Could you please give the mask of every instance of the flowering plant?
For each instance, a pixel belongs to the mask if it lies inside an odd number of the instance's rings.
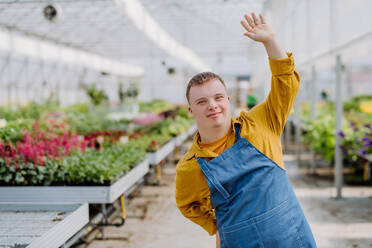
[[[364,157],[369,154],[372,154],[372,126],[364,126],[356,127],[353,122],[350,122],[349,127],[338,133],[342,138],[342,146],[343,154],[349,157],[355,162],[358,158],[360,156]]]
[[[38,121],[36,121],[32,127],[32,132],[26,131],[23,135],[22,139],[15,144],[11,142],[0,142],[0,181],[1,183],[22,185],[37,184],[44,181],[45,173],[55,173],[50,168],[58,169],[58,161],[62,161],[64,156],[69,156],[72,151],[76,149],[81,150],[83,153],[87,147],[88,142],[84,140],[79,140],[79,136],[65,132],[61,134],[55,134],[51,132],[45,132],[42,130]],[[48,167],[43,169],[44,166]]]

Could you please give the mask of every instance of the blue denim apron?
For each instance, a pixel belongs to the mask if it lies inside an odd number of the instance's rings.
[[[311,230],[290,184],[286,171],[252,145],[248,140],[240,136],[240,124],[235,125],[236,140],[235,144],[213,159],[208,162],[203,158],[196,158],[206,178],[210,191],[210,199],[216,215],[218,228],[221,240],[221,248],[237,248],[260,247],[279,248],[316,247]]]

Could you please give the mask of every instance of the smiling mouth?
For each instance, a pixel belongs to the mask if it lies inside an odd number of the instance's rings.
[[[217,116],[218,115],[222,113],[220,112],[216,112],[218,113],[214,113],[207,115],[208,118],[212,118]]]

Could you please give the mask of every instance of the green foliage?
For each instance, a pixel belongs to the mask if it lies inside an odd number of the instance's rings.
[[[77,150],[73,150],[70,155],[57,159],[44,156],[44,164],[35,164],[12,157],[12,164],[5,158],[0,158],[0,185],[59,185],[64,184],[75,185],[90,184],[94,185],[111,183],[119,178],[146,157],[146,153],[155,151],[175,136],[187,131],[193,121],[186,108],[177,108],[175,112],[177,116],[173,116],[151,126],[141,128],[144,133],[131,137],[125,145],[105,138],[98,150],[91,148],[86,148],[85,152]],[[1,117],[7,120],[6,125],[0,129],[0,141],[6,143],[11,142],[15,144],[22,139],[25,130],[31,133],[33,132],[32,125],[37,119],[43,132],[48,128],[48,132],[54,133],[67,131],[73,134],[87,135],[97,131],[103,133],[107,130],[121,130],[128,131],[129,121],[120,121],[110,120],[106,118],[107,111],[102,111],[102,114],[90,112],[88,104],[79,104],[62,108],[48,104],[41,105],[34,103],[24,107],[20,107],[13,111],[8,108],[0,108]],[[153,110],[157,113],[174,108],[168,102],[161,100],[156,100],[150,103],[143,104],[142,109]],[[132,92],[131,97],[139,93]],[[48,124],[56,126],[56,130]]]
[[[10,108],[11,107],[0,107],[0,119],[5,119],[8,121],[14,121],[20,119],[38,119],[43,112],[56,110],[59,107],[54,104],[41,104],[33,102],[32,102],[25,106],[14,106]]]
[[[326,115],[322,113],[321,115],[322,117],[308,123],[306,127],[307,131],[303,137],[304,142],[317,152],[319,154],[323,155],[324,160],[331,162],[334,156],[335,136],[335,120],[334,116],[330,115]]]
[[[161,99],[156,99],[150,102],[139,102],[139,111],[142,112],[152,112],[158,114],[165,111],[172,109],[173,109],[173,105],[166,101]]]
[[[66,118],[66,122],[68,123],[68,128],[70,132],[79,134],[84,135],[88,133],[96,131],[109,130],[128,130],[128,121],[122,120],[121,121],[111,120],[93,113],[87,113],[75,114],[69,113]]]
[[[350,100],[343,103],[344,107],[344,111],[347,112],[354,110],[354,111],[359,112],[360,112],[360,104],[365,101],[372,101],[372,95],[359,95],[350,99]]]
[[[154,152],[158,150],[161,146],[165,144],[169,141],[171,140],[171,136],[170,136],[166,134],[160,134],[155,133],[151,134],[145,135],[137,139],[137,140],[140,145],[141,149],[145,149],[147,153],[148,152]]]
[[[78,103],[80,104],[76,104],[72,105],[62,108],[61,109],[62,112],[67,113],[79,114],[88,113],[89,111],[89,105],[85,103]]]
[[[303,139],[308,146],[316,151],[316,153],[321,154],[324,160],[329,162],[333,162],[335,145],[335,104],[332,102],[326,102],[318,105],[316,110],[317,116],[313,121],[310,116],[310,104],[303,104],[301,119],[304,125],[305,132]],[[371,100],[372,96],[363,95],[352,98],[351,100],[344,103],[344,114],[342,122],[342,146],[344,153],[344,159],[348,161],[356,161],[359,153],[363,150],[368,153],[362,146],[363,145],[361,141],[368,132],[372,122],[372,115],[361,112],[359,107],[360,103],[366,100]]]
[[[99,105],[106,101],[108,101],[108,97],[104,91],[105,90],[99,90],[96,85],[95,83],[92,84],[86,87],[86,91],[87,95],[90,97],[91,102],[95,105]]]
[[[127,90],[126,92],[126,96],[129,97],[136,98],[138,96],[139,92],[138,87],[137,88],[135,84],[130,84],[130,85]]]
[[[144,160],[146,156],[145,150],[141,148],[137,140],[131,140],[125,145],[118,143],[108,147],[105,147],[98,151],[94,149],[88,149],[86,153],[82,153],[75,151],[69,156],[61,160],[45,159],[44,165],[35,165],[29,162],[25,163],[19,160],[17,164],[17,168],[13,165],[7,165],[4,158],[0,158],[0,184],[7,185],[29,186],[32,185],[43,185],[45,186],[59,184],[77,185],[82,184],[97,184],[112,183],[118,179],[135,165]]]
[[[344,153],[344,157],[345,157],[350,161],[358,161],[360,155],[363,155],[363,151],[367,154],[372,154],[372,136],[371,138],[372,131],[369,127],[365,126],[356,127],[352,125],[348,125],[343,127],[342,138],[342,149]]]
[[[186,119],[192,119],[192,117],[189,112],[187,108],[188,107],[177,107],[176,110],[176,115]]]
[[[124,103],[125,99],[129,98],[133,98],[133,99],[137,97],[139,93],[139,90],[137,86],[133,83],[130,84],[126,91],[124,91],[124,88],[122,83],[119,83],[118,95],[119,97],[120,103]]]
[[[158,134],[163,135],[169,137],[173,137],[178,135],[188,130],[188,128],[192,125],[193,121],[194,120],[186,119],[178,116],[174,119],[168,118],[163,120],[163,121],[153,123],[152,125],[139,128],[138,130],[145,133],[154,134]]]
[[[106,182],[113,182],[120,178],[126,172],[130,170],[132,166],[137,164],[144,160],[146,156],[145,150],[139,149],[135,141],[130,141],[124,146],[120,144],[117,144],[110,147],[105,147],[98,151],[91,150],[83,154],[78,154],[66,158],[63,162],[63,169],[66,173],[66,182],[69,184],[80,184],[89,183],[102,184]]]
[[[0,158],[0,184],[7,185],[27,186],[38,185],[42,185],[47,186],[57,181],[62,182],[64,179],[65,173],[57,161],[46,159],[44,166],[34,165],[33,163],[27,162],[25,163],[21,160],[18,161],[17,168],[13,165],[7,165],[4,158]]]
[[[121,82],[119,85],[118,94],[120,102],[121,103],[123,103],[125,98],[125,93],[123,88],[123,84]]]
[[[17,121],[9,121],[5,127],[1,128],[0,129],[0,141],[2,141],[5,143],[11,142],[15,144],[22,139],[25,130],[27,131],[31,131],[34,120],[30,119],[21,119]]]

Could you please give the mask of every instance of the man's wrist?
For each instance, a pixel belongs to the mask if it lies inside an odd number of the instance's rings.
[[[264,42],[263,43],[270,59],[278,59],[287,58],[287,55],[284,50],[281,46],[279,40],[275,37],[273,37]]]
[[[276,43],[278,43],[278,40],[275,34],[273,34],[273,35],[264,41],[262,42],[264,46],[271,46]]]

